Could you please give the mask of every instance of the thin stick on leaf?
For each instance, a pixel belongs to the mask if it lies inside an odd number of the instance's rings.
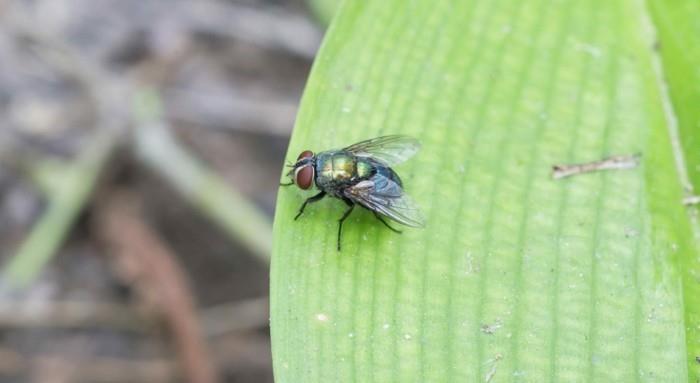
[[[559,179],[571,176],[605,170],[616,170],[631,169],[635,168],[639,165],[641,156],[638,154],[633,155],[613,156],[601,160],[592,162],[575,164],[564,164],[554,165],[552,168],[552,179]]]

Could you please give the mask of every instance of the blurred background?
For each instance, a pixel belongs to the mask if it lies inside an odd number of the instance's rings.
[[[0,1],[0,366],[0,382],[272,382],[268,316],[268,268],[273,210],[284,156],[299,99],[323,30],[302,0],[46,0]]]

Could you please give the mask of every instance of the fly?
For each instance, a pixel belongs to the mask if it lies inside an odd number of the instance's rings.
[[[307,205],[329,196],[342,200],[348,207],[338,222],[337,249],[341,250],[341,236],[343,223],[357,205],[372,211],[375,217],[387,227],[397,233],[402,233],[388,224],[385,217],[405,226],[420,228],[425,226],[425,220],[415,202],[404,193],[402,181],[396,172],[390,167],[405,161],[414,155],[420,148],[419,142],[413,138],[401,135],[390,135],[362,141],[342,149],[326,151],[315,154],[307,149],[300,154],[287,175],[292,180],[280,186],[297,185],[300,189],[309,190],[314,184],[320,192],[305,200],[294,219],[297,220],[303,213]]]

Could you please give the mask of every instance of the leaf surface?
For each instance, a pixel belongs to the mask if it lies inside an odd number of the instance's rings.
[[[693,224],[681,203],[683,188],[669,129],[672,113],[654,49],[655,36],[646,5],[639,1],[506,0],[445,2],[392,0],[371,2],[350,0],[343,3],[330,27],[309,79],[288,153],[291,161],[304,149],[319,151],[343,147],[361,140],[387,134],[407,134],[419,139],[423,147],[416,157],[394,168],[427,217],[426,229],[406,228],[401,236],[390,232],[367,211],[354,211],[344,226],[342,253],[335,250],[337,222],[346,206],[332,198],[310,205],[298,221],[292,220],[303,200],[312,195],[291,187],[280,190],[275,221],[271,279],[271,324],[275,373],[277,382],[509,382],[644,381],[679,382],[699,375],[693,356],[699,323],[693,313],[698,280],[690,274],[698,262]],[[561,180],[551,179],[551,165],[595,161],[609,156],[642,154],[641,165],[635,169],[584,174]]]

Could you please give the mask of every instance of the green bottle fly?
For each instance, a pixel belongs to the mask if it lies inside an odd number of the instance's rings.
[[[300,189],[308,190],[315,184],[320,192],[304,201],[295,219],[302,215],[307,204],[318,201],[327,195],[343,200],[349,206],[339,221],[337,249],[341,248],[342,223],[353,210],[355,206],[359,205],[373,212],[376,218],[393,231],[401,233],[389,225],[382,217],[386,217],[409,227],[424,227],[425,220],[416,204],[404,193],[402,181],[390,166],[403,162],[415,154],[420,148],[418,141],[408,136],[393,135],[363,141],[342,149],[321,152],[315,155],[309,150],[301,152],[288,175],[292,181],[281,185],[286,186],[296,184]]]

